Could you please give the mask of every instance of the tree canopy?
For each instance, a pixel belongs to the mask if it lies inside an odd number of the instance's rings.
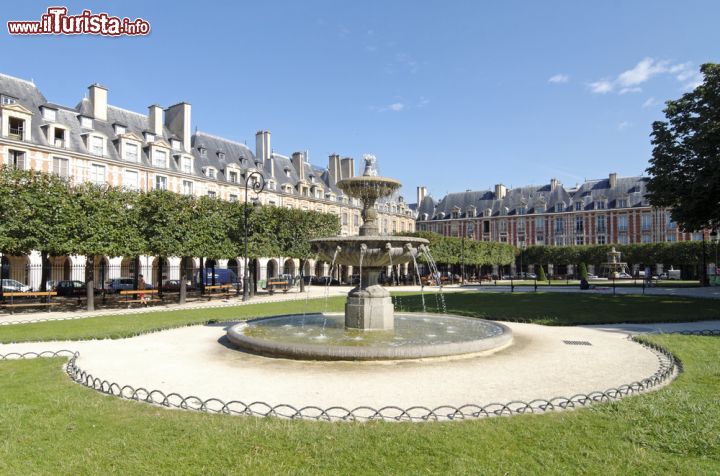
[[[700,67],[704,78],[703,83],[677,100],[667,101],[664,113],[668,121],[655,121],[652,126],[652,135],[653,152],[648,171],[652,176],[648,184],[648,198],[653,206],[671,208],[672,219],[685,231],[693,231],[708,228],[715,229],[720,226],[720,65],[707,63]]]

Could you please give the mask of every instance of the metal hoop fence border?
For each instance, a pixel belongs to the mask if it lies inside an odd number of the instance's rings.
[[[376,420],[402,422],[451,421],[523,414],[544,413],[550,411],[573,409],[616,400],[650,390],[673,378],[675,372],[683,372],[683,363],[669,351],[663,347],[645,340],[642,336],[633,336],[632,340],[654,352],[658,356],[659,368],[654,374],[644,379],[605,390],[564,397],[556,397],[549,399],[536,399],[529,402],[513,401],[507,403],[469,404],[460,406],[444,405],[432,408],[421,406],[402,408],[395,406],[386,406],[378,409],[367,406],[361,406],[350,409],[340,406],[324,408],[316,406],[306,406],[298,408],[288,404],[273,405],[258,401],[248,403],[238,400],[226,401],[216,398],[203,399],[194,395],[189,396],[123,385],[96,377],[77,366],[78,353],[69,350],[0,354],[0,360],[7,360],[46,357],[69,357],[65,372],[77,383],[105,394],[131,400],[180,409],[222,414],[327,421],[369,421]],[[720,336],[720,330],[672,331],[669,334],[705,336]]]

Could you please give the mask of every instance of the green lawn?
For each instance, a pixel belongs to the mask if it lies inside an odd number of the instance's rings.
[[[501,293],[463,292],[443,294],[448,312],[463,315],[513,321],[525,321],[551,325],[634,322],[664,322],[720,319],[720,304],[715,300],[681,297],[657,296],[613,296],[592,294],[522,293]],[[288,313],[327,311],[343,312],[345,297],[332,297],[326,301],[322,299],[216,308],[95,317],[75,320],[0,326],[0,343],[51,340],[73,340],[95,338],[114,338],[131,336],[140,333],[206,322],[234,320]],[[422,300],[419,294],[395,293],[395,308],[400,311],[422,311]],[[430,312],[441,312],[442,306],[439,296],[425,293],[426,309]]]
[[[478,474],[718,474],[720,467],[720,342],[714,337],[667,335],[651,337],[653,341],[668,348],[684,361],[686,371],[669,387],[644,395],[576,411],[450,423],[330,423],[213,415],[165,409],[105,396],[71,382],[61,370],[62,359],[43,359],[0,362],[0,474],[290,474]]]

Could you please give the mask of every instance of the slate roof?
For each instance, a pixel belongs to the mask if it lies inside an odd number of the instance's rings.
[[[575,202],[581,202],[581,210],[592,210],[598,208],[598,203],[602,203],[607,208],[618,208],[618,200],[626,200],[627,207],[649,206],[645,197],[648,177],[635,176],[633,177],[617,177],[616,184],[611,189],[609,179],[589,180],[573,189],[567,189],[559,183],[553,190],[550,184],[539,186],[524,186],[508,190],[504,198],[498,198],[493,190],[469,191],[448,194],[438,201],[427,195],[417,207],[419,221],[427,214],[427,219],[432,220],[450,219],[454,211],[459,211],[461,218],[476,216],[482,216],[487,209],[491,210],[491,216],[499,216],[504,214],[510,216],[518,214],[519,209],[524,207],[527,214],[558,211],[557,205],[562,204],[564,211],[575,210]],[[475,214],[471,213],[474,206]]]
[[[51,146],[41,126],[50,123],[43,118],[41,106],[57,109],[55,123],[62,125],[68,130],[68,150],[89,155],[83,136],[91,132],[99,133],[108,139],[107,156],[102,159],[124,163],[113,143],[119,139],[115,131],[115,124],[124,125],[126,134],[134,133],[144,139],[144,132],[152,132],[148,115],[131,111],[111,105],[107,105],[107,121],[94,120],[91,101],[85,97],[73,108],[49,103],[37,87],[31,82],[0,73],[0,94],[14,97],[19,104],[32,112],[32,142],[45,146]],[[272,178],[277,184],[277,192],[282,192],[285,184],[291,184],[297,194],[296,184],[303,178],[312,186],[312,178],[323,187],[325,196],[331,192],[339,199],[345,194],[330,181],[328,169],[306,163],[304,177],[300,177],[290,158],[274,153],[264,164],[257,162],[254,153],[244,144],[197,130],[191,137],[191,151],[195,165],[193,174],[208,182],[214,180],[204,175],[208,167],[217,169],[216,182],[229,182],[227,169],[233,165],[238,166],[242,175],[249,169],[262,168],[266,177],[270,180],[271,160],[274,164],[274,174]],[[149,148],[144,142],[139,158],[140,165],[153,168],[151,159],[148,155]],[[173,139],[178,139],[164,125],[162,133],[155,138],[162,139],[169,143]],[[80,116],[93,117],[93,129],[88,129],[81,127]],[[180,173],[180,164],[175,160],[168,160],[169,170]],[[377,201],[381,204],[399,201],[399,192],[386,199]],[[171,156],[186,152],[172,151]]]

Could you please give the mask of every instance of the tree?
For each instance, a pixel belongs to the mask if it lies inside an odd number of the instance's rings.
[[[541,281],[546,281],[547,279],[547,277],[543,266],[541,264],[537,275],[537,279]]]
[[[579,267],[579,271],[580,279],[585,280],[589,279],[588,278],[588,272],[586,264],[582,262]]]
[[[720,65],[708,63],[701,66],[701,71],[704,77],[703,83],[677,100],[667,101],[664,113],[668,121],[654,121],[652,134],[653,154],[648,171],[652,176],[647,186],[650,203],[655,207],[670,207],[672,219],[686,232],[709,228],[714,229],[720,227]]]

